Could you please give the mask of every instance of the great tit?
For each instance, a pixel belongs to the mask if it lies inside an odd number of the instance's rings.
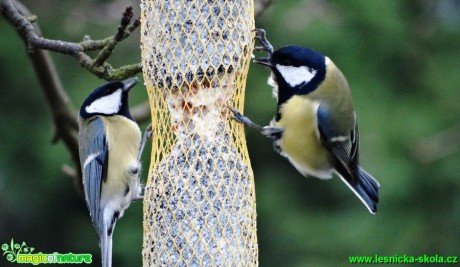
[[[373,215],[376,211],[379,198],[379,182],[359,166],[359,133],[349,85],[343,74],[329,58],[310,49],[298,46],[287,46],[275,51],[266,38],[265,31],[260,29],[256,29],[256,39],[261,44],[255,49],[268,52],[269,57],[254,60],[254,62],[268,67],[272,71],[267,83],[273,87],[273,93],[277,101],[277,113],[269,126],[261,127],[242,115],[236,109],[231,108],[234,114],[234,119],[246,125],[257,129],[266,136],[274,140],[274,149],[289,160],[292,165],[304,176],[310,175],[322,179],[330,179],[334,173],[349,187],[364,204]]]
[[[82,105],[79,114],[79,153],[82,172],[85,197],[92,221],[99,236],[102,258],[102,267],[111,267],[112,255],[112,236],[116,222],[121,217],[132,201],[141,199],[141,187],[139,176],[141,168],[140,157],[145,143],[150,133],[148,129],[141,144],[141,132],[137,123],[133,120],[128,107],[128,92],[137,82],[137,78],[131,78],[121,82],[117,81],[107,83],[95,89],[87,98]]]

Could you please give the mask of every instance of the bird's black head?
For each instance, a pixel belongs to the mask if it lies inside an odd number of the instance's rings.
[[[132,119],[128,105],[128,94],[131,88],[137,83],[138,79],[136,78],[130,78],[123,81],[119,81],[109,82],[95,89],[86,99],[82,105],[80,111],[80,115],[83,119],[87,119],[97,115],[106,116],[120,115]]]
[[[282,104],[294,95],[304,95],[314,91],[325,78],[326,74],[326,57],[310,49],[299,46],[287,46],[275,51],[274,51],[270,58],[264,58],[253,61],[263,65],[269,66],[273,74],[274,81],[271,85],[277,87],[278,93],[278,103]]]

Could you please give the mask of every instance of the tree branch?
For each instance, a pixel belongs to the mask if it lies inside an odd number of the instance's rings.
[[[136,19],[131,25],[133,15],[131,6],[127,7],[124,13],[117,31],[116,35],[100,40],[92,40],[86,36],[81,43],[77,43],[67,42],[59,40],[52,40],[41,37],[36,31],[28,17],[21,14],[15,6],[21,5],[19,1],[9,0],[1,0],[0,4],[0,8],[5,18],[12,24],[27,43],[29,50],[38,49],[42,49],[70,55],[76,58],[81,66],[100,78],[106,80],[119,80],[127,78],[141,72],[142,68],[137,67],[140,63],[126,67],[121,67],[117,69],[113,68],[110,64],[105,61],[112,55],[117,44],[128,37],[140,24],[140,18]],[[100,50],[100,51],[94,60],[84,52]]]
[[[101,66],[112,54],[115,47],[119,42],[127,38],[140,24],[140,18],[136,19],[132,25],[128,28],[133,15],[131,6],[128,6],[123,14],[119,28],[118,26],[118,31],[116,35],[110,39],[103,49],[100,52],[94,60],[93,65],[97,66]]]
[[[76,187],[80,193],[82,192],[81,171],[79,166],[78,139],[78,125],[76,119],[76,110],[72,105],[69,97],[63,88],[62,84],[57,73],[55,66],[48,52],[44,50],[29,47],[29,51],[28,55],[32,64],[43,94],[51,112],[55,129],[55,133],[53,138],[53,142],[57,142],[58,140],[62,140],[70,154],[72,159],[75,164],[77,170],[72,178]],[[14,10],[23,18],[31,15],[28,9],[19,2],[15,2]],[[19,34],[27,45],[27,37],[23,35],[23,28],[16,27]],[[33,34],[38,37],[40,30],[37,24],[33,30]],[[2,12],[4,12],[5,2],[12,3],[9,1],[2,1]]]
[[[35,48],[39,48],[58,52],[71,55],[83,50],[82,46],[78,44],[60,41],[46,39],[38,36],[33,26],[29,20],[24,16],[20,14],[11,0],[2,0],[1,3],[2,4],[1,9],[4,16],[17,30],[20,34],[26,41],[30,47]]]

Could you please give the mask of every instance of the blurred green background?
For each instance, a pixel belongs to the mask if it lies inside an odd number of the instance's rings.
[[[373,217],[338,178],[327,182],[301,176],[288,162],[273,151],[271,141],[248,129],[247,134],[249,151],[255,175],[257,201],[260,266],[342,266],[348,264],[348,255],[460,255],[460,92],[460,1],[452,0],[427,1],[423,0],[354,0],[350,1],[314,0],[284,0],[274,2],[256,21],[256,26],[267,30],[269,39],[276,48],[288,44],[307,46],[329,56],[343,71],[351,85],[361,133],[361,165],[378,179],[382,187],[378,213]],[[45,103],[22,41],[2,16],[0,22],[0,141],[0,244],[11,241],[25,242],[40,252],[54,252],[93,253],[96,267],[100,259],[97,236],[91,223],[84,201],[75,189],[71,180],[61,171],[63,164],[73,164],[62,143],[51,145],[53,128],[48,107]],[[69,1],[56,0],[40,1],[26,0],[25,4],[38,16],[43,35],[49,38],[78,42],[87,33],[95,40],[114,34],[124,8],[131,3],[139,14],[139,1]],[[117,266],[142,266],[142,203],[134,203],[117,224],[114,239],[114,261]],[[245,114],[260,124],[268,123],[275,111],[276,105],[266,81],[269,72],[261,66],[251,65],[247,86]],[[52,53],[60,76],[74,106],[78,108],[88,93],[103,82],[79,67],[74,58]],[[137,32],[118,47],[110,62],[116,66],[140,62],[139,36]],[[132,105],[147,99],[146,92],[139,86],[133,92],[131,100]],[[144,157],[144,180],[150,159]],[[0,266],[6,266],[6,260],[1,256]]]

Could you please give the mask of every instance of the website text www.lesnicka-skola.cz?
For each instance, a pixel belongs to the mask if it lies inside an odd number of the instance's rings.
[[[433,255],[429,255],[425,254],[420,256],[399,255],[385,256],[378,255],[370,256],[349,256],[348,261],[352,264],[458,264],[459,262],[457,256],[442,256],[437,254]]]

